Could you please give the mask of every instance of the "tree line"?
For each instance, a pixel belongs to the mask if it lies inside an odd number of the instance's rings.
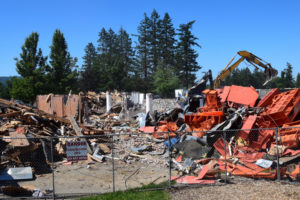
[[[292,65],[288,62],[287,61],[286,67],[281,71],[280,75],[276,77],[264,85],[265,81],[264,72],[260,71],[261,70],[256,69],[252,72],[247,68],[239,69],[237,68],[231,72],[231,73],[222,83],[221,81],[221,86],[232,85],[248,86],[252,86],[255,88],[263,89],[276,88],[295,88],[295,87],[299,88],[300,86],[300,73],[297,74],[296,80],[294,79],[293,74],[293,69]]]
[[[152,92],[162,95],[168,95],[173,94],[175,88],[184,87],[188,88],[194,84],[196,77],[195,73],[201,68],[197,62],[197,55],[195,48],[201,46],[196,42],[197,38],[192,33],[192,27],[195,21],[182,24],[176,29],[169,14],[165,13],[161,18],[155,9],[149,17],[146,13],[137,28],[137,34],[131,35],[122,28],[116,32],[110,28],[102,28],[99,33],[96,45],[91,42],[87,44],[84,50],[83,63],[81,67],[77,66],[77,58],[70,55],[67,43],[63,33],[59,30],[55,30],[50,48],[50,52],[49,56],[44,56],[41,49],[38,48],[39,34],[34,32],[29,35],[22,46],[19,58],[15,58],[16,64],[16,71],[21,76],[13,78],[6,86],[0,84],[0,87],[7,87],[3,91],[2,97],[18,99],[27,102],[33,102],[37,94],[45,94],[49,93],[62,94],[81,91],[86,92],[91,90],[96,92],[110,90],[129,91]]]
[[[63,33],[59,30],[55,30],[50,48],[50,52],[48,56],[43,55],[42,49],[38,48],[39,35],[36,31],[29,35],[22,46],[19,57],[15,58],[18,77],[14,77],[5,84],[0,84],[0,97],[18,99],[27,103],[34,102],[36,95],[52,93],[57,94],[66,94],[71,91],[74,93],[92,91],[99,92],[109,90],[151,92],[164,96],[172,96],[175,88],[189,88],[195,83],[197,71],[201,69],[197,61],[198,56],[196,48],[202,48],[197,42],[198,38],[192,33],[192,28],[195,21],[190,21],[175,28],[168,13],[165,13],[162,18],[154,9],[149,16],[145,13],[137,28],[137,34],[130,35],[122,26],[117,32],[109,28],[102,28],[98,34],[98,39],[96,43],[89,42],[84,49],[83,64],[79,67],[77,63],[77,58],[71,56]],[[223,83],[223,85],[251,85],[257,88],[262,88],[263,74],[256,69],[253,73],[248,69],[235,69]],[[295,82],[292,76],[292,66],[288,63],[287,67],[278,78],[274,79],[267,87],[285,87],[300,86],[300,74]]]

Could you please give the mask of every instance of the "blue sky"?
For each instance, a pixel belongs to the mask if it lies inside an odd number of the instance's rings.
[[[181,24],[189,21],[196,20],[192,30],[202,48],[196,48],[199,54],[198,61],[202,68],[198,73],[199,78],[204,70],[212,69],[214,77],[220,72],[234,55],[240,50],[246,50],[251,52],[272,64],[272,66],[280,71],[286,67],[286,62],[290,62],[294,68],[294,77],[300,70],[300,1],[294,0],[214,0],[147,0],[81,0],[28,0],[24,1],[12,0],[1,0],[0,5],[0,70],[0,76],[17,75],[13,58],[18,57],[25,39],[33,30],[40,34],[39,46],[43,51],[44,55],[48,55],[54,30],[58,28],[63,32],[66,38],[71,55],[78,58],[81,65],[84,48],[90,41],[96,44],[98,34],[102,27],[109,28],[118,31],[121,26],[130,34],[136,34],[139,23],[142,19],[145,11],[149,16],[154,8],[162,16],[166,11],[170,15],[176,28]],[[243,63],[240,68],[247,67]]]

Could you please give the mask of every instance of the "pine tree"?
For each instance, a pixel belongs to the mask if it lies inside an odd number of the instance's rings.
[[[7,85],[3,84],[0,82],[0,98],[9,99],[10,99],[9,87]]]
[[[77,57],[73,59],[68,51],[68,47],[64,36],[62,32],[57,29],[54,33],[52,41],[52,45],[50,47],[50,62],[51,66],[47,69],[48,73],[48,78],[47,76],[48,81],[49,91],[58,94],[66,94],[71,90],[76,92],[77,78],[78,74],[76,68]]]
[[[81,77],[80,78],[80,86],[81,90],[86,92],[89,91],[95,91],[97,88],[98,79],[97,76],[97,72],[94,65],[97,55],[96,49],[93,44],[94,43],[88,43],[88,44],[85,48],[85,54],[83,58],[83,62],[82,69],[80,73]]]
[[[284,70],[285,74],[284,80],[284,84],[286,88],[291,88],[295,87],[295,79],[294,81],[293,74],[292,69],[293,69],[292,65],[288,62],[287,61],[287,66]]]
[[[254,87],[254,88],[261,89],[265,88],[265,86],[263,84],[265,83],[265,79],[264,72],[261,71],[256,68],[255,68],[253,73],[252,73],[250,81],[250,85]]]
[[[298,73],[297,76],[295,85],[298,89],[300,86],[300,73]]]
[[[193,25],[195,21],[191,21],[186,24],[181,24],[179,30],[178,28],[179,41],[177,45],[177,51],[176,58],[177,62],[178,74],[182,83],[182,85],[188,88],[193,85],[196,78],[195,72],[202,68],[198,65],[196,58],[197,59],[198,55],[193,47],[195,46],[200,47],[200,45],[195,41],[199,38],[197,38],[191,33],[192,25]]]
[[[159,48],[161,52],[161,58],[164,66],[167,65],[174,67],[175,63],[174,61],[175,55],[175,41],[176,43],[175,36],[175,30],[173,26],[172,21],[168,13],[165,13],[163,20],[161,22],[161,30],[159,44]]]
[[[120,64],[121,62],[119,57],[118,56],[118,38],[117,34],[110,28],[107,32],[103,27],[100,33],[99,32],[98,47],[98,53],[99,55],[97,61],[97,67],[99,71],[100,82],[99,89],[103,91],[106,90],[111,90],[115,89],[120,90],[120,76],[124,75],[120,70]]]
[[[135,64],[135,57],[134,59],[135,54],[132,47],[132,41],[128,33],[122,28],[121,28],[117,37],[117,44],[118,56],[120,60],[119,65],[120,71],[122,72],[118,75],[121,76],[119,81],[116,81],[121,84],[120,87],[122,90],[131,91],[134,84],[134,82],[132,82],[132,78],[134,77],[135,69],[134,70]]]
[[[139,26],[138,27],[138,43],[136,47],[137,51],[137,65],[136,76],[140,77],[142,81],[141,80],[141,85],[140,85],[143,90],[143,92],[147,92],[151,91],[152,87],[151,83],[152,79],[152,71],[150,63],[150,58],[149,58],[151,47],[150,49],[151,42],[149,33],[150,25],[150,21],[145,12],[144,17],[145,18],[141,21]]]
[[[45,83],[44,79],[45,74],[45,70],[47,57],[43,57],[42,50],[37,48],[38,46],[39,37],[38,33],[34,32],[30,36],[25,39],[25,43],[22,47],[22,52],[20,55],[20,59],[15,58],[16,62],[16,69],[21,77],[19,78],[14,78],[12,81],[12,85],[11,94],[13,98],[21,100],[25,102],[33,102],[38,94],[42,94],[46,91],[44,89]]]
[[[160,61],[158,67],[157,71],[154,74],[154,85],[155,87],[154,92],[159,94],[160,96],[165,97],[172,97],[174,94],[174,90],[180,86],[180,82],[176,75],[173,68],[166,66],[162,66],[164,65],[162,61]]]
[[[159,15],[155,9],[154,9],[149,20],[149,27],[150,51],[149,58],[152,70],[152,73],[155,73],[157,68],[161,53],[160,44],[161,23],[161,20]]]

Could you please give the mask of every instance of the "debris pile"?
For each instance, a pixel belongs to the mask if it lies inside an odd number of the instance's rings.
[[[202,92],[205,96],[205,105],[197,108],[197,113],[188,112],[182,105],[182,109],[177,108],[163,114],[154,113],[146,118],[146,126],[139,130],[152,134],[154,138],[164,140],[165,147],[172,151],[172,167],[178,171],[181,176],[172,177],[179,183],[187,183],[191,184],[202,183],[214,183],[216,179],[225,171],[230,174],[247,177],[258,178],[275,179],[279,176],[283,178],[286,177],[291,180],[298,180],[300,173],[299,169],[300,153],[299,141],[300,137],[300,89],[294,89],[282,93],[277,89],[272,89],[267,95],[260,99],[256,90],[252,87],[234,86],[227,86],[222,89],[212,90],[207,89]],[[278,163],[280,170],[277,170]]]
[[[299,146],[300,132],[300,89],[295,89],[284,92],[274,89],[270,90],[264,97],[260,98],[256,90],[252,87],[245,87],[232,85],[217,90],[205,89],[200,96],[200,101],[184,101],[193,104],[193,109],[187,109],[188,105],[184,105],[180,99],[180,105],[171,100],[154,99],[160,105],[156,105],[156,111],[145,113],[145,107],[137,100],[135,104],[132,99],[125,94],[115,93],[111,95],[112,105],[108,112],[106,106],[107,94],[90,92],[84,94],[63,96],[50,94],[37,97],[37,108],[27,106],[11,101],[0,99],[0,148],[1,154],[0,169],[4,174],[0,175],[6,181],[8,171],[19,170],[23,172],[26,167],[26,175],[49,173],[51,169],[50,163],[55,162],[65,164],[73,164],[67,158],[66,147],[67,142],[76,141],[86,145],[88,162],[92,161],[101,163],[113,159],[121,163],[133,163],[137,161],[158,166],[162,166],[171,163],[171,167],[179,172],[179,176],[172,177],[179,183],[200,184],[215,183],[216,179],[220,178],[224,172],[245,177],[274,179],[278,176],[286,177],[292,180],[298,180],[300,176],[300,150]],[[32,174],[28,173],[28,166],[32,170]],[[166,112],[163,107],[172,108]],[[86,135],[96,137],[81,138]],[[170,153],[172,162],[168,162]],[[277,163],[281,168],[277,172]],[[76,138],[68,136],[81,136]],[[52,156],[51,146],[54,150]]]

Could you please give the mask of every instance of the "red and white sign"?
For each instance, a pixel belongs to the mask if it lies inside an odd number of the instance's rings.
[[[66,144],[66,148],[67,160],[70,161],[87,160],[87,145],[86,141],[73,141],[71,142],[67,142]]]

